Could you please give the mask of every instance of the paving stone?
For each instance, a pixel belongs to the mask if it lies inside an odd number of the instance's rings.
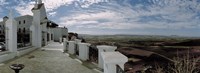
[[[29,54],[22,57],[16,59],[10,62],[9,62],[2,66],[0,66],[0,73],[13,73],[15,72],[8,67],[12,64],[19,63],[26,65],[25,66],[25,68],[19,72],[22,73],[99,73],[82,65],[78,62],[68,56],[64,53],[62,53],[62,44],[57,43],[53,42],[49,44],[49,45],[35,51]],[[41,50],[41,49],[45,49],[46,50]]]

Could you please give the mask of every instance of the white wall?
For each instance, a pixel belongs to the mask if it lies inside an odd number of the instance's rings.
[[[62,31],[58,28],[53,28],[54,41],[59,41],[60,36],[61,38],[61,33],[57,33]]]
[[[0,54],[0,63],[13,59],[18,56],[21,56],[29,53],[37,49],[36,47],[29,47],[26,49],[18,51],[18,53],[16,52],[8,52],[10,51],[2,52]]]
[[[16,53],[13,53],[10,52],[0,55],[0,63],[7,61],[16,57]]]
[[[68,29],[66,28],[60,27],[56,27],[58,28],[53,28],[52,31],[53,29],[54,41],[59,41],[59,37],[60,39],[63,35],[68,36]],[[66,39],[68,39],[67,37]]]
[[[28,47],[22,50],[19,50],[17,56],[21,56],[29,53],[37,49],[36,47]]]

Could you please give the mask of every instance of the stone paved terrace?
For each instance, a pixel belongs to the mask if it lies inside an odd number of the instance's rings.
[[[51,42],[50,44],[44,47],[26,55],[19,58],[17,58],[8,62],[3,65],[1,63],[0,68],[0,73],[14,73],[14,71],[9,68],[9,65],[16,63],[21,63],[25,65],[25,68],[19,72],[22,73],[99,73],[97,72],[82,65],[82,64],[71,58],[67,55],[63,53],[62,52],[62,45],[58,43],[54,42]],[[46,50],[41,50],[41,49],[45,49]]]

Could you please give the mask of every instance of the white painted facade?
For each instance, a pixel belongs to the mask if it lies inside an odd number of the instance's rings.
[[[43,33],[42,35],[43,30],[42,32],[42,27],[45,23],[46,22],[42,23],[43,21],[44,20],[45,20],[46,15],[46,11],[43,3],[36,3],[34,8],[32,9],[33,15],[33,21],[31,26],[32,36],[32,45],[38,48],[41,47],[42,47],[42,41],[44,40],[43,37],[46,37],[44,36],[42,37]]]
[[[21,16],[14,18],[16,22],[17,27],[17,31],[19,31],[19,29],[23,31],[24,27],[26,31],[30,31],[29,30],[30,26],[32,25],[33,17],[34,16],[28,15],[23,15],[25,16]],[[4,29],[5,31],[5,22],[9,19],[2,19],[4,20],[0,22],[0,34],[4,31],[5,33]],[[27,32],[25,32],[27,33],[29,32]]]
[[[55,41],[59,41],[60,38],[63,38],[63,36],[67,37],[68,35],[68,29],[64,27],[57,27],[55,28],[47,27],[47,22],[50,22],[55,23],[49,20],[48,19],[46,14],[46,10],[44,4],[41,0],[37,0],[37,2],[32,10],[33,14],[33,16],[29,15],[20,16],[15,18],[17,26],[17,31],[19,31],[23,32],[25,30],[26,32],[24,33],[31,33],[31,38],[32,38],[31,42],[33,46],[36,46],[41,47],[43,43],[44,44],[46,45],[49,43],[47,42],[53,40]],[[5,35],[5,23],[7,19],[4,19],[4,20],[0,22],[0,35]],[[45,38],[48,36],[46,35],[50,35],[48,37],[50,38]]]
[[[23,15],[25,16],[16,17],[15,19],[17,23],[17,31],[21,30],[21,32],[23,32],[25,28],[25,33],[29,33],[30,29],[31,24],[32,26],[33,16],[29,15]]]
[[[33,9],[32,8],[33,16],[28,15],[16,17],[17,18],[13,18],[12,13],[12,11],[9,16],[10,17],[5,17],[8,19],[4,19],[1,23],[0,21],[0,31],[4,31],[6,33],[4,34],[6,38],[5,37],[6,42],[5,40],[7,46],[5,47],[9,50],[8,51],[2,52],[0,52],[0,63],[14,58],[17,56],[20,56],[28,53],[38,48],[41,48],[44,41],[44,45],[47,45],[48,43],[48,42],[52,41],[54,36],[56,35],[63,36],[63,34],[66,34],[66,38],[68,33],[68,32],[67,28],[64,28],[64,29],[60,27],[57,29],[61,29],[61,31],[53,32],[54,30],[52,29],[57,27],[57,24],[53,23],[54,24],[50,23],[53,21],[48,20],[46,13],[45,7],[41,0],[37,0],[37,1]],[[30,33],[30,37],[31,45],[32,46],[26,47],[27,49],[18,50],[17,47],[17,33],[19,30],[23,31],[23,30],[28,31],[30,31],[25,33]],[[57,34],[53,34],[56,33],[61,33],[61,35]]]
[[[57,27],[59,28],[55,28],[51,29],[53,30],[54,37],[53,35],[54,41],[56,41],[57,42],[61,40],[59,39],[64,37],[62,36],[66,36],[67,37],[68,35],[68,29],[63,27]],[[67,39],[69,38],[65,38]],[[59,32],[61,33],[58,33]]]

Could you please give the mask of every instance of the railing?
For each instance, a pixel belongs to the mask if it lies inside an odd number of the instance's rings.
[[[19,33],[18,31],[17,36],[17,48],[21,48],[31,46],[31,42],[30,39],[31,41],[30,33]]]
[[[18,49],[31,46],[31,43],[17,43],[17,47]]]
[[[76,42],[75,47],[75,54],[78,55],[79,55],[79,46]]]
[[[89,49],[89,60],[93,62],[98,63],[98,48],[97,50],[96,46],[92,45],[94,46],[90,46]]]
[[[125,71],[118,65],[116,65],[116,73],[125,73]]]

